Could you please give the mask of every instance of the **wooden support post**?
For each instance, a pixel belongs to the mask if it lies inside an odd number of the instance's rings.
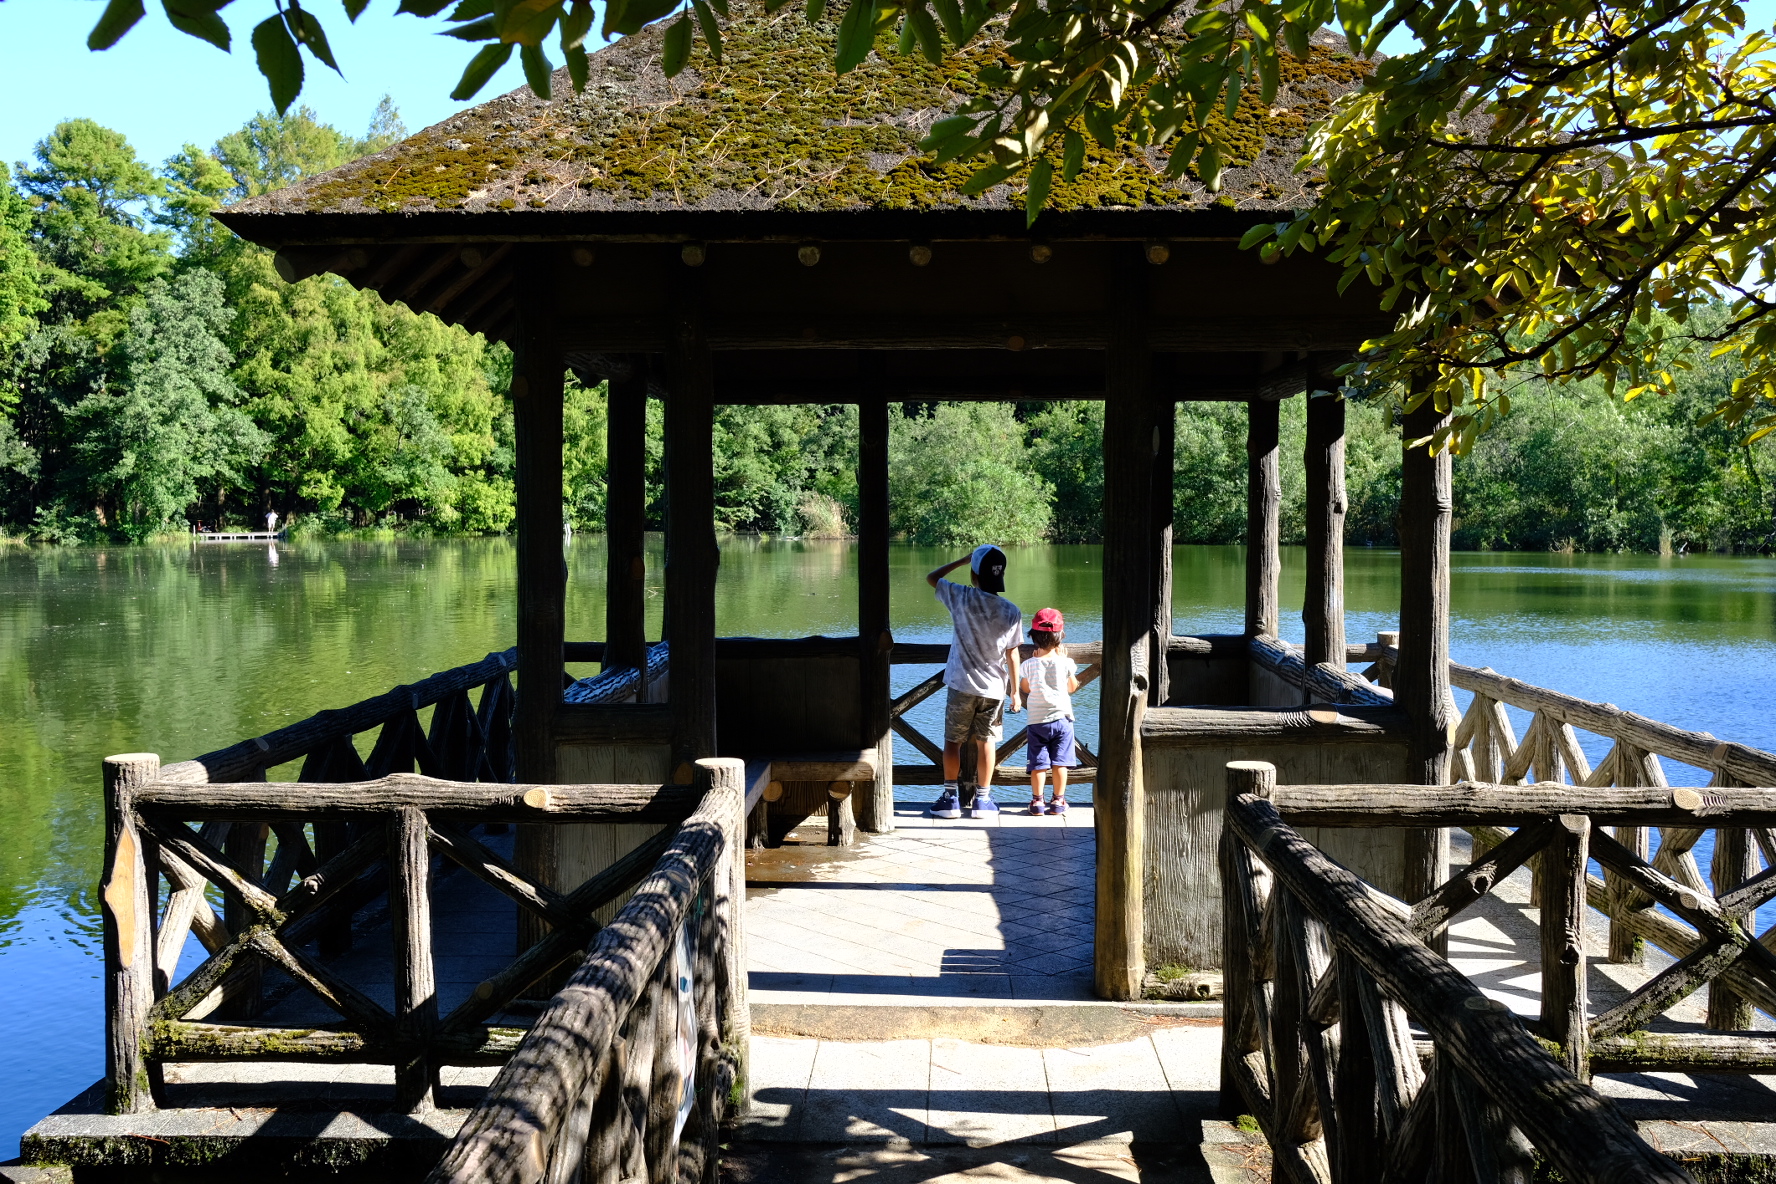
[[[1561,1060],[1582,1081],[1589,1079],[1589,1067],[1585,938],[1588,848],[1590,821],[1586,815],[1564,814],[1551,844],[1543,851],[1544,893],[1540,916],[1540,943],[1542,994],[1541,1035],[1562,1046]]]
[[[1280,626],[1280,465],[1278,451],[1280,409],[1277,401],[1255,399],[1248,403],[1248,488],[1246,545],[1246,634],[1277,636]]]
[[[554,271],[540,247],[518,254],[520,327],[511,389],[516,451],[517,606],[517,689],[513,725],[518,779],[524,783],[549,784],[555,781],[554,717],[560,704],[563,673],[565,566],[563,547],[563,400],[565,365],[555,322]],[[514,856],[520,871],[542,885],[559,887],[556,826],[525,825],[516,833]],[[527,911],[520,911],[516,944],[521,951],[540,938],[547,928]]]
[[[1307,584],[1302,616],[1305,629],[1305,661],[1308,666],[1328,664],[1345,669],[1345,643],[1342,545],[1346,506],[1345,467],[1345,403],[1338,394],[1309,392],[1304,463],[1306,480]]]
[[[1218,855],[1222,887],[1224,954],[1224,1019],[1221,1072],[1220,1105],[1223,1117],[1232,1118],[1246,1112],[1249,1104],[1240,1087],[1240,1068],[1246,1057],[1264,1048],[1264,1030],[1268,1027],[1264,993],[1254,974],[1261,931],[1260,920],[1268,898],[1271,875],[1228,827],[1223,829]],[[1226,787],[1228,801],[1248,793],[1269,799],[1275,791],[1275,767],[1267,762],[1229,762]]]
[[[230,825],[222,843],[224,855],[255,884],[259,884],[264,874],[268,827],[265,823],[238,821]],[[228,991],[213,1015],[219,1019],[243,1020],[255,1017],[261,1009],[264,963],[252,958],[232,973]],[[224,923],[230,933],[238,933],[255,921],[252,915],[233,895],[225,895],[223,906]]]
[[[1173,626],[1172,550],[1175,505],[1174,484],[1176,404],[1170,397],[1155,397],[1153,405],[1153,454],[1151,474],[1151,567],[1150,572],[1153,621],[1149,642],[1148,705],[1165,706],[1170,694],[1168,655]]]
[[[1404,418],[1400,524],[1401,592],[1399,655],[1393,683],[1396,701],[1412,723],[1408,747],[1409,777],[1421,785],[1447,784],[1455,719],[1451,715],[1453,701],[1449,688],[1449,550],[1452,497],[1451,457],[1447,448],[1433,456],[1425,445],[1410,442],[1431,436],[1446,418],[1428,398]],[[1406,832],[1404,891],[1407,900],[1423,899],[1443,881],[1449,862],[1448,832],[1440,828],[1414,828]],[[1447,948],[1446,932],[1429,943],[1442,954]]]
[[[141,1044],[154,995],[154,938],[155,894],[149,891],[154,879],[150,854],[136,825],[131,801],[133,790],[153,779],[161,767],[158,754],[132,753],[104,758],[106,872],[100,900],[106,977],[107,1112],[117,1115],[154,1111],[150,1067]]]
[[[1755,864],[1753,834],[1746,828],[1723,827],[1717,830],[1711,868],[1711,877],[1716,897],[1722,896],[1742,884]],[[1709,1028],[1728,1031],[1743,1031],[1753,1027],[1753,1010],[1750,1001],[1736,992],[1719,976],[1709,982],[1706,1024]],[[1745,921],[1745,929],[1754,935],[1758,932],[1755,911]]]
[[[724,1055],[735,1104],[728,1117],[743,1117],[750,1109],[752,1094],[750,1074],[750,1015],[746,918],[745,813],[745,764],[729,757],[698,761],[699,777],[708,776],[708,792],[733,794],[726,849],[714,872],[712,900],[724,969],[718,984],[717,1003]]]
[[[857,798],[855,812],[857,825],[868,833],[889,833],[894,829],[891,710],[891,651],[889,533],[888,406],[885,400],[876,399],[859,403],[858,519],[858,612],[860,651],[860,747],[877,752],[877,777]]]
[[[713,378],[698,269],[679,267],[674,273],[676,284],[667,358],[669,389],[665,415],[665,460],[667,489],[665,627],[670,657],[669,696],[672,718],[672,764],[675,780],[696,760],[716,755],[715,583],[720,558],[714,530],[713,445]]]
[[[397,1104],[414,1114],[432,1111],[438,1070],[426,1051],[439,1020],[433,959],[429,888],[430,854],[425,813],[416,807],[400,807],[389,817],[388,847],[391,872],[389,898],[395,990],[395,1014],[402,1052],[395,1067]]]
[[[645,462],[646,438],[647,364],[644,354],[629,357],[629,369],[624,377],[611,379],[608,386],[607,451],[607,542],[606,645],[602,669],[646,668]]]
[[[1144,790],[1140,739],[1149,682],[1148,645],[1153,619],[1150,565],[1154,433],[1151,418],[1151,360],[1141,315],[1147,278],[1134,244],[1126,245],[1113,271],[1122,314],[1112,320],[1106,358],[1106,402],[1104,435],[1103,654],[1099,777],[1093,793],[1097,845],[1094,974],[1097,994],[1110,1000],[1139,998],[1144,971]]]

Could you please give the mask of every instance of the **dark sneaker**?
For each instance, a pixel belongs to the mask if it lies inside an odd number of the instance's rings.
[[[990,817],[997,817],[1000,813],[1000,808],[993,799],[990,791],[984,787],[976,789],[976,794],[968,815],[975,818]]]
[[[1044,804],[1042,800],[1038,798],[1032,800],[1029,805],[1028,813],[1033,816],[1042,816],[1045,812]]]
[[[932,817],[943,819],[957,819],[962,816],[957,793],[954,789],[945,788],[931,805],[930,812]]]
[[[1067,813],[1068,809],[1067,801],[1063,798],[1050,801],[1045,812],[1050,815],[1058,815]]]

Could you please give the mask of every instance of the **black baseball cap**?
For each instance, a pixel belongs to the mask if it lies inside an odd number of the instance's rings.
[[[1008,560],[1002,550],[992,544],[983,544],[974,550],[971,557],[971,571],[976,575],[980,588],[993,593],[1003,593],[1005,586],[1004,574]]]

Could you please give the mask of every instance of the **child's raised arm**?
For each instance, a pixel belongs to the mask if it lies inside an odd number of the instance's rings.
[[[944,565],[927,574],[926,578],[929,585],[934,588],[943,577],[956,568],[969,563],[972,555],[965,555],[964,557]]]

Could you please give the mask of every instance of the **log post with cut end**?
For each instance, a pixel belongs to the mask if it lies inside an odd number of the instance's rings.
[[[666,526],[665,635],[670,645],[669,701],[672,719],[672,769],[716,754],[715,585],[720,556],[714,530],[713,436],[714,397],[711,353],[706,335],[698,268],[677,268],[667,358],[669,393],[665,408]]]
[[[858,519],[858,607],[860,658],[860,748],[877,750],[876,780],[859,795],[855,810],[857,825],[868,833],[890,833],[894,828],[893,789],[893,750],[891,720],[891,654],[889,534],[888,407],[885,400],[873,399],[859,403]]]
[[[731,1116],[745,1115],[751,1106],[750,1059],[750,1015],[745,897],[745,763],[733,758],[713,758],[697,762],[701,777],[707,777],[708,793],[733,795],[732,812],[725,821],[727,840],[725,851],[714,872],[711,891],[721,963],[718,972],[716,999],[724,1056],[729,1066],[735,1102]]]
[[[1153,405],[1153,452],[1151,482],[1151,601],[1153,609],[1153,621],[1149,644],[1148,705],[1165,706],[1170,694],[1168,655],[1173,628],[1173,541],[1175,506],[1175,455],[1176,403],[1168,396],[1156,396]]]
[[[624,377],[610,379],[607,426],[607,546],[606,645],[602,669],[646,668],[645,503],[647,368],[644,355],[633,355]]]
[[[1342,542],[1346,509],[1345,465],[1345,403],[1337,393],[1311,393],[1307,401],[1305,454],[1307,555],[1306,560],[1306,592],[1303,608],[1305,635],[1304,662],[1310,666],[1326,663],[1345,669],[1345,638]]]
[[[104,759],[106,847],[105,877],[100,896],[106,975],[107,1111],[116,1115],[154,1111],[149,1065],[143,1049],[144,1028],[154,1000],[154,898],[148,851],[135,821],[131,798],[133,790],[151,780],[161,767],[158,754],[130,753]]]
[[[1404,417],[1400,529],[1401,571],[1400,639],[1393,685],[1395,700],[1411,721],[1407,763],[1413,780],[1425,785],[1447,784],[1454,724],[1449,683],[1449,552],[1452,493],[1451,455],[1446,448],[1433,455],[1424,443],[1411,443],[1431,436],[1446,419],[1429,398]],[[1441,883],[1449,863],[1448,831],[1437,828],[1415,828],[1406,834],[1404,889],[1407,900],[1423,899]],[[1441,953],[1446,947],[1446,935],[1431,942]]]
[[[1147,275],[1133,244],[1120,244],[1112,271],[1122,315],[1112,318],[1106,364],[1102,705],[1099,774],[1094,791],[1097,848],[1096,891],[1095,989],[1105,999],[1139,998],[1143,979],[1144,793],[1140,738],[1148,687],[1148,645],[1153,619],[1150,567],[1153,447],[1151,358],[1141,319]]]
[[[1248,484],[1246,542],[1246,633],[1250,636],[1277,636],[1280,626],[1280,465],[1278,451],[1280,408],[1275,400],[1254,399],[1248,403]]]
[[[388,847],[391,871],[389,898],[395,989],[395,1015],[401,1052],[395,1068],[397,1102],[410,1113],[425,1114],[434,1108],[438,1068],[426,1051],[439,1021],[433,958],[429,887],[430,855],[426,814],[416,807],[404,806],[391,813],[388,825]]]
[[[563,547],[563,402],[565,363],[557,332],[553,299],[554,271],[541,248],[519,253],[520,328],[511,390],[516,450],[517,610],[517,693],[513,724],[518,779],[523,783],[546,784],[555,782],[554,718],[560,702],[563,673],[565,566]],[[534,825],[520,827],[515,840],[515,862],[524,874],[545,886],[558,887],[557,827]],[[517,928],[520,951],[542,937],[542,922],[521,911]]]
[[[1543,853],[1544,891],[1540,925],[1542,999],[1541,1034],[1562,1047],[1561,1061],[1582,1081],[1589,1080],[1587,992],[1584,944],[1587,906],[1587,873],[1590,821],[1584,814],[1562,814],[1553,841]]]
[[[1743,883],[1754,866],[1754,843],[1752,832],[1745,828],[1722,827],[1716,831],[1711,876],[1716,896],[1724,895]],[[1753,1027],[1753,1010],[1750,1002],[1718,977],[1709,982],[1706,1023],[1709,1028],[1728,1031],[1743,1031]],[[1744,926],[1749,933],[1757,933],[1755,911],[1745,919]]]

